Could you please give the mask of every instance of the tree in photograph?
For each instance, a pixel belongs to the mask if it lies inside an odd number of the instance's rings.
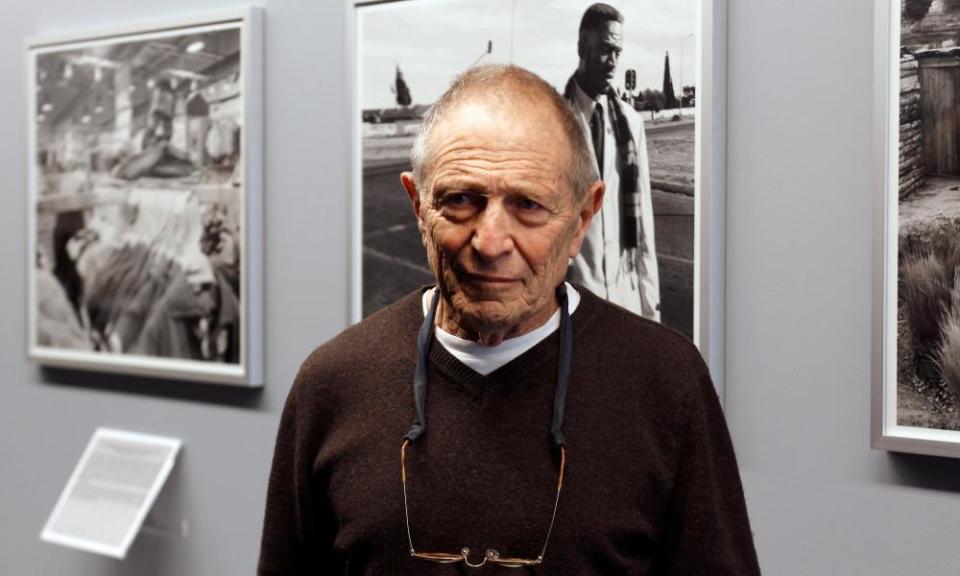
[[[651,120],[654,120],[657,112],[661,111],[664,107],[664,94],[660,91],[647,89],[642,92],[642,110],[651,112]]]
[[[640,112],[644,111],[645,109],[644,91],[638,89],[633,95],[633,100],[632,104],[635,111]]]
[[[685,86],[682,88],[681,105],[684,107],[691,107],[695,106],[696,100],[696,90],[694,86]]]
[[[665,58],[665,65],[663,83],[664,108],[675,108],[680,107],[676,97],[671,76],[670,67],[669,52],[667,52]]]
[[[397,104],[402,107],[407,107],[411,105],[412,101],[411,93],[407,84],[404,79],[398,64],[396,70],[395,85],[393,90],[396,96]]]
[[[905,0],[903,7],[903,15],[906,20],[915,22],[920,20],[928,14],[933,0]]]

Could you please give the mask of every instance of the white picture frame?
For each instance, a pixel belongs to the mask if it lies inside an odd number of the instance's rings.
[[[27,40],[28,225],[27,356],[45,366],[222,384],[262,386],[263,276],[263,108],[262,9],[252,6],[176,19]],[[62,213],[78,213],[89,245],[115,233],[111,248],[137,246],[135,256],[164,257],[185,276],[196,293],[216,285],[215,305],[170,313],[171,318],[185,318],[180,334],[191,334],[189,350],[174,347],[162,330],[158,301],[176,309],[168,288],[176,284],[172,272],[135,318],[125,338],[116,337],[120,302],[78,272],[80,257],[71,265],[76,269],[56,277],[49,259],[69,263],[70,226],[57,230]],[[151,119],[171,111],[164,136],[163,121],[150,148],[143,133],[152,129]],[[225,288],[210,249],[231,268],[230,289]],[[110,279],[120,259],[106,260],[99,278]],[[123,228],[114,217],[99,217],[110,210],[127,210]],[[208,243],[201,253],[193,241],[198,225]],[[67,295],[77,322],[64,313],[62,292]],[[49,329],[38,327],[52,318],[69,322]],[[74,275],[81,280],[52,283],[48,280]],[[92,221],[103,222],[102,230],[90,232]],[[95,300],[100,314],[85,314]],[[38,281],[45,287],[42,298],[38,293]],[[59,315],[48,313],[52,301]]]
[[[937,366],[921,368],[917,361],[939,363],[936,345],[927,351],[912,331],[920,317],[907,302],[916,292],[903,286],[917,277],[913,272],[920,245],[926,241],[916,231],[915,225],[925,226],[925,217],[917,215],[916,207],[927,197],[935,198],[937,181],[942,175],[929,167],[927,154],[930,142],[923,129],[913,125],[913,117],[921,127],[932,118],[922,108],[936,90],[925,70],[938,55],[923,39],[930,31],[915,15],[907,27],[901,0],[878,0],[875,5],[874,78],[874,188],[876,192],[873,209],[874,232],[871,353],[872,365],[871,446],[876,449],[948,457],[960,457],[960,431],[955,424],[943,424],[956,418],[947,411],[939,413],[937,405],[928,401],[945,382],[934,382]],[[923,148],[917,151],[911,142],[901,143],[901,138],[918,141]],[[925,182],[918,186],[910,175],[917,172]],[[942,310],[941,328],[950,310],[945,305]],[[920,134],[912,136],[905,130],[914,130]],[[909,38],[903,36],[903,30],[908,30]]]
[[[727,0],[695,0],[698,11],[692,47],[698,56],[694,75],[680,75],[695,78],[697,102],[695,113],[694,205],[692,276],[693,295],[691,336],[709,366],[716,389],[722,401],[724,388],[725,209],[726,161],[726,117]],[[355,323],[364,317],[364,199],[363,64],[362,27],[365,10],[405,5],[423,7],[444,3],[427,0],[351,0],[354,10],[348,10],[350,80],[352,164],[351,169],[351,299],[350,320]],[[575,68],[576,22],[580,17],[576,13],[571,44]],[[420,266],[414,272],[427,281],[429,271]],[[576,2],[581,14],[591,2]],[[618,8],[635,0],[623,0],[612,2]],[[397,182],[397,196],[404,195]],[[412,224],[412,211],[405,208]]]
[[[123,560],[175,465],[182,443],[179,439],[138,433],[101,427],[96,429],[80,458],[40,534],[42,541]]]

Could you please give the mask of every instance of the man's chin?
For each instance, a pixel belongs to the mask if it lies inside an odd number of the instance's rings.
[[[519,297],[523,284],[521,280],[513,280],[506,277],[486,277],[474,275],[470,276],[466,275],[457,279],[457,284],[465,296],[471,300],[478,301],[491,301],[510,302]]]
[[[512,315],[507,301],[490,298],[474,298],[463,292],[453,302],[453,306],[460,316],[466,320],[474,327],[478,329],[485,328],[495,328],[510,324]]]
[[[478,334],[483,334],[502,333],[507,332],[518,324],[518,320],[505,309],[490,309],[482,307],[474,307],[464,310],[462,316],[463,324]]]

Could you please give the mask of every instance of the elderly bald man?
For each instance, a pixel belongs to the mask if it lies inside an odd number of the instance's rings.
[[[413,172],[402,174],[402,184],[410,198],[437,285],[415,291],[321,346],[302,364],[281,419],[268,494],[259,574],[455,574],[470,569],[493,575],[514,568],[546,574],[754,574],[759,573],[733,450],[708,371],[691,342],[563,280],[603,199],[604,189],[579,122],[554,88],[532,73],[510,65],[473,68],[459,77],[428,113],[412,153]]]

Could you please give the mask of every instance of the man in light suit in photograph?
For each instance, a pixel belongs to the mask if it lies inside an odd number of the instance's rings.
[[[602,206],[586,235],[579,255],[571,263],[567,279],[582,285],[601,297],[649,319],[660,321],[660,298],[648,156],[643,120],[637,112],[619,98],[612,83],[623,46],[623,15],[608,4],[596,3],[587,8],[581,19],[578,44],[579,66],[566,85],[564,94],[584,128],[607,190]]]

